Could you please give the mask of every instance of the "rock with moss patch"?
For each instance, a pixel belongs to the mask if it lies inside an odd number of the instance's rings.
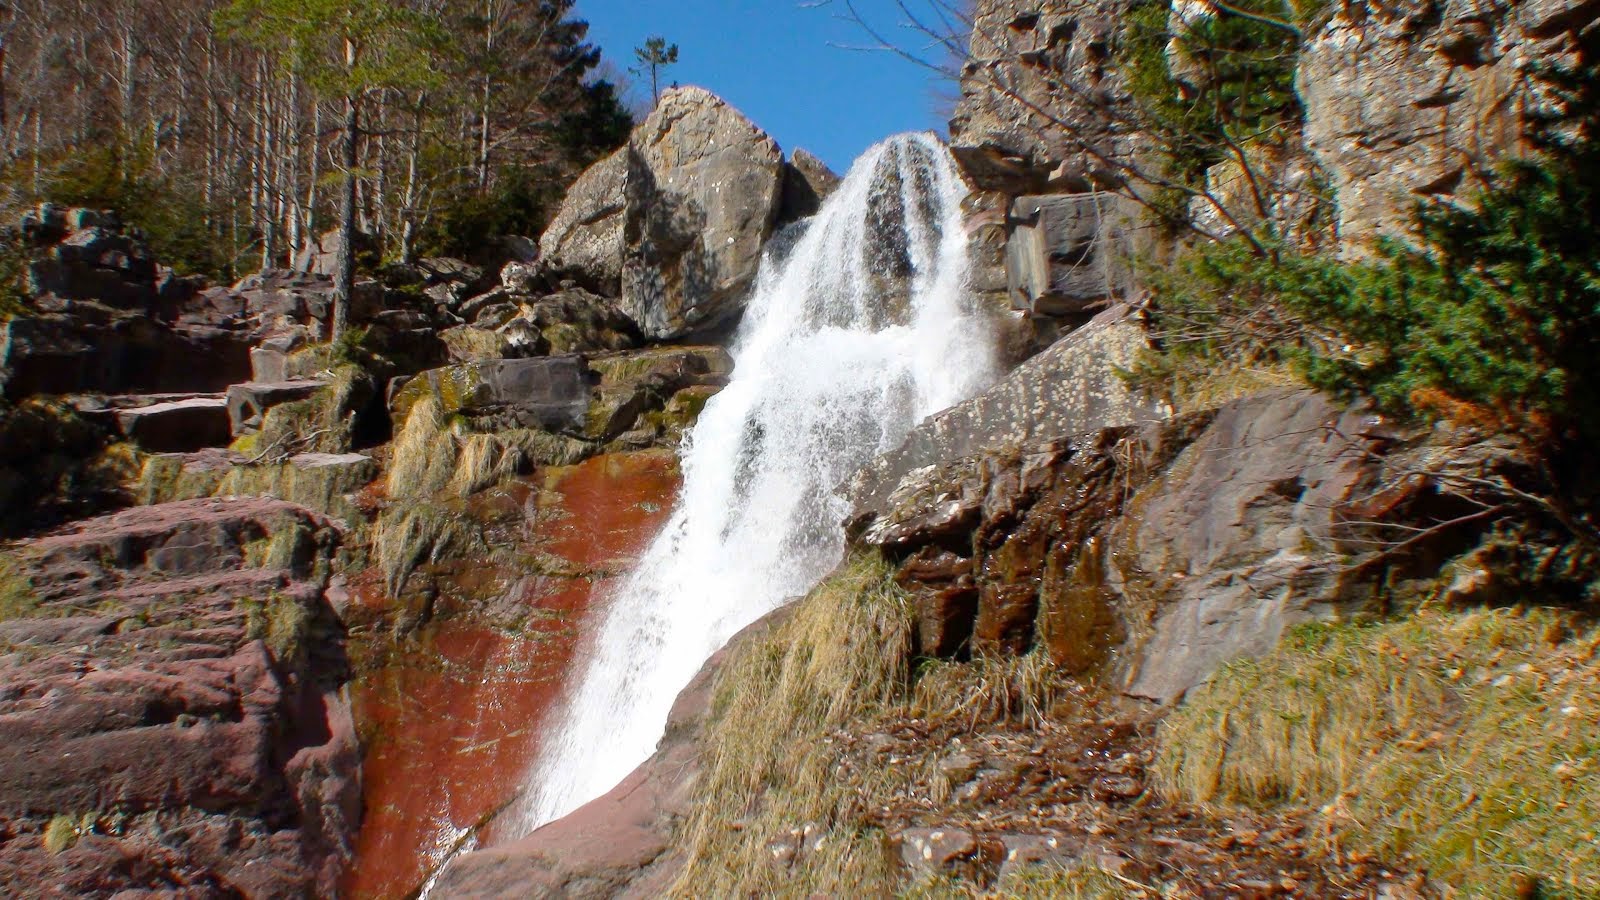
[[[33,615],[0,623],[0,826],[9,837],[0,848],[0,894],[32,897],[44,884],[73,896],[107,896],[160,884],[182,884],[211,895],[236,891],[259,896],[331,896],[351,853],[360,813],[359,746],[342,689],[349,677],[342,627],[324,599],[322,583],[338,534],[327,520],[291,504],[263,500],[207,500],[138,509],[79,523],[66,533],[22,544],[18,555],[36,600]]]
[[[427,371],[408,381],[390,400],[390,410],[397,429],[402,427],[412,407],[427,395],[437,399],[444,416],[503,416],[525,427],[581,431],[590,402],[591,379],[583,357],[575,355],[563,356],[513,360],[491,360]]]

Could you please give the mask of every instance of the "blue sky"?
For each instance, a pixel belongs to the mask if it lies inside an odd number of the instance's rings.
[[[605,58],[624,73],[634,63],[633,49],[655,34],[680,47],[680,62],[666,71],[662,86],[676,82],[703,86],[728,100],[778,141],[786,153],[803,146],[842,174],[854,158],[874,142],[897,132],[932,129],[944,132],[947,123],[936,98],[940,88],[930,72],[888,53],[843,49],[870,43],[870,38],[828,6],[813,6],[815,0],[577,0],[574,15],[590,22],[589,40],[601,47]],[[901,18],[891,0],[858,0],[856,7],[876,25],[913,43],[913,36],[897,26]],[[647,78],[639,81],[647,103],[649,87]]]

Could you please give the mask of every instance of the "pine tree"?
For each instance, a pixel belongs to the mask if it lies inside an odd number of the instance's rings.
[[[659,76],[660,70],[678,62],[679,49],[676,44],[668,45],[662,36],[653,36],[646,40],[644,45],[635,49],[635,55],[640,67],[641,72],[647,71],[650,76],[653,102],[658,104],[660,99]]]

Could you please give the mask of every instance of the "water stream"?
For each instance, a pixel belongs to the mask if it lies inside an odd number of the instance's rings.
[[[869,149],[802,232],[773,242],[733,349],[736,367],[732,383],[708,405],[683,450],[684,487],[669,522],[613,596],[564,711],[549,724],[522,818],[525,831],[560,817],[611,788],[652,753],[676,697],[711,655],[741,629],[811,587],[836,564],[844,548],[840,523],[849,510],[832,489],[872,457],[897,445],[920,419],[970,396],[994,379],[994,340],[966,291],[966,242],[959,205],[967,191],[945,147],[930,134],[898,136]]]

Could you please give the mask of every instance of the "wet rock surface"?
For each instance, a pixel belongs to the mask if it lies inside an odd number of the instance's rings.
[[[674,843],[676,828],[688,817],[694,783],[700,769],[700,736],[709,719],[716,674],[731,654],[772,626],[784,614],[781,610],[748,627],[708,661],[675,703],[664,735],[654,755],[608,793],[520,840],[463,855],[447,868],[436,886],[446,897],[491,898],[527,894],[553,898],[647,898],[663,896],[671,888],[684,862]]]
[[[330,893],[346,862],[359,818],[359,750],[343,687],[349,676],[342,627],[329,608],[320,582],[339,533],[323,518],[290,504],[271,500],[202,501],[143,508],[79,523],[66,533],[24,542],[11,552],[29,586],[28,613],[0,623],[0,887],[19,896],[108,896],[123,891],[151,891],[190,896],[301,896]]]
[[[365,816],[354,866],[342,886],[349,896],[404,896],[426,881],[434,868],[457,851],[516,839],[514,815],[495,821],[521,798],[542,734],[538,726],[555,705],[571,674],[580,632],[594,603],[599,602],[668,515],[678,480],[676,461],[669,453],[610,454],[487,492],[467,512],[482,523],[487,541],[502,552],[489,558],[440,560],[421,573],[431,586],[434,620],[387,650],[378,650],[353,694],[356,717],[369,742],[364,768]],[[358,577],[350,587],[350,616],[369,636],[387,627],[392,605],[379,584]]]

